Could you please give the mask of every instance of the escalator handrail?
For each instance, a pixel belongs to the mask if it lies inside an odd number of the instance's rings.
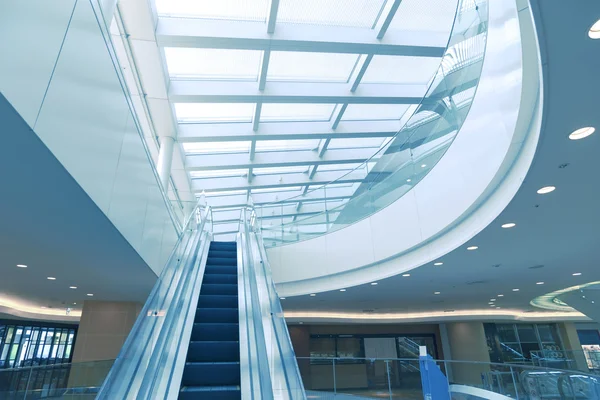
[[[197,258],[193,251],[199,248],[198,244],[201,238],[206,239],[210,230],[211,216],[211,208],[203,205],[199,202],[187,219],[183,230],[179,237],[167,262],[125,342],[98,395],[97,399],[118,399],[136,398],[144,379],[149,361],[157,359],[164,349],[156,347],[158,342],[151,339],[159,337],[163,329],[168,329],[177,317],[175,310],[180,303],[172,300],[174,295],[181,292],[178,288],[190,274]],[[171,318],[168,324],[164,323],[167,318]]]

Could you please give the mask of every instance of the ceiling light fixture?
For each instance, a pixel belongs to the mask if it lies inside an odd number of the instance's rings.
[[[537,282],[536,285],[542,285],[545,283],[543,282]]]
[[[519,289],[518,288],[514,288],[514,289],[511,290],[515,292],[519,291]]]
[[[371,285],[374,285],[372,286],[377,285],[379,284],[376,282],[372,282]]]
[[[27,265],[21,264],[20,264],[15,265],[19,268],[27,268]]]
[[[588,36],[592,39],[600,39],[600,20],[598,20],[591,26],[588,32]]]
[[[496,309],[501,309],[501,307],[497,306]]]
[[[68,288],[73,289],[77,289],[77,286],[71,286]]]
[[[443,265],[443,262],[437,262],[433,264],[435,265],[433,266],[439,266]]]
[[[433,295],[438,295],[442,293],[438,291],[437,291],[433,293],[435,294]]]
[[[517,225],[514,223],[506,223],[500,226],[505,229],[511,228]]]
[[[309,295],[312,297],[315,297],[317,295],[313,293]]]
[[[347,290],[345,289],[340,289],[340,292],[344,292]]]
[[[495,300],[497,299],[493,298],[489,300],[491,301],[489,302],[492,302],[497,301]]]
[[[280,300],[285,300],[286,298],[285,297],[281,297]]]
[[[504,295],[502,294],[498,294],[497,297],[504,297]]]
[[[56,278],[54,277],[47,277],[48,280],[56,280]]]
[[[422,163],[421,168],[424,168],[428,165],[424,164],[423,164]]]
[[[574,276],[579,276],[583,274],[579,272],[571,274]]]
[[[410,183],[412,180],[410,178],[405,181],[408,183]]]
[[[478,246],[471,246],[467,247],[467,250],[472,251],[478,249]]]
[[[574,140],[579,140],[587,137],[591,135],[595,132],[595,128],[593,127],[585,127],[576,130],[569,135],[569,139]]]
[[[405,277],[410,277],[410,274],[408,273],[406,273],[401,276]]]
[[[95,295],[94,294],[90,293],[89,293],[86,295],[91,297]]]
[[[554,186],[546,186],[544,187],[543,187],[538,190],[537,191],[538,194],[546,194],[554,191],[557,188]]]

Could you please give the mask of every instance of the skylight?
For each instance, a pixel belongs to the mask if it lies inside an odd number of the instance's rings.
[[[401,30],[405,30],[421,32],[433,32],[444,33],[447,38],[452,28],[457,8],[458,0],[446,0],[436,1],[434,7],[431,1],[415,0],[402,0],[387,31]]]
[[[204,0],[193,1],[185,0],[155,0],[157,13],[162,16],[185,17],[211,19],[238,20],[245,21],[266,21],[268,10],[269,0],[220,0],[216,1]]]
[[[331,119],[331,116],[335,107],[335,104],[326,104],[308,103],[304,104],[278,103],[267,103],[262,105],[260,121],[282,122],[283,121],[327,121]]]
[[[409,105],[399,104],[349,104],[347,107],[342,117],[342,121],[355,121],[378,120],[399,120],[409,107]]]
[[[226,169],[222,170],[218,170],[198,171],[190,171],[190,177],[193,179],[216,178],[219,177],[233,177],[247,175],[249,171],[246,169]]]
[[[304,173],[308,171],[308,166],[290,166],[286,167],[278,167],[258,168],[254,168],[252,172],[256,175],[276,175],[280,174],[299,173]]]
[[[250,141],[228,141],[224,142],[206,142],[184,143],[183,144],[184,151],[189,154],[200,154],[223,153],[234,153],[249,152],[251,143]]]
[[[319,143],[319,139],[309,139],[307,140],[280,140],[258,141],[256,143],[256,151],[260,152],[263,151],[279,151],[302,150],[312,150],[318,147]]]
[[[254,50],[216,49],[186,48],[164,48],[169,75],[173,78],[184,78],[221,80],[225,79],[232,80],[246,80],[257,81],[262,58],[262,52]]]
[[[267,77],[267,81],[302,81],[319,82],[323,81],[334,82],[347,82],[357,62],[359,55],[355,54],[325,53],[280,51],[272,51],[270,57]]]
[[[288,23],[305,24],[329,26],[337,26],[371,28],[375,24],[385,2],[385,0],[280,0],[277,23]]]
[[[254,112],[255,105],[250,103],[174,103],[177,118],[179,122],[195,122],[204,123],[227,122],[251,122]]]
[[[427,84],[434,76],[441,62],[441,58],[429,57],[395,56],[379,55],[375,55],[371,61],[360,84],[377,83],[410,84]]]

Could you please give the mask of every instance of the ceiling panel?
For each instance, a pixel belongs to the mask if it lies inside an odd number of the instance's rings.
[[[254,112],[255,104],[249,103],[175,103],[174,106],[178,122],[195,122],[204,123],[227,122],[251,122]]]
[[[169,16],[193,18],[218,19],[248,21],[266,21],[268,10],[269,0],[223,0],[213,1],[201,0],[197,1],[181,0],[155,0],[157,13],[162,16]]]
[[[262,51],[254,50],[220,49],[176,48],[165,48],[164,50],[169,74],[172,78],[185,78],[200,79],[223,80],[238,80],[257,81],[262,58]]]
[[[295,81],[318,82],[347,82],[358,60],[359,55],[355,54],[326,53],[278,51],[272,51],[270,57],[267,77],[267,81]]]
[[[324,104],[312,103],[300,104],[278,103],[267,103],[262,106],[260,121],[263,122],[278,122],[287,121],[291,122],[296,121],[326,121],[330,120],[336,104]]]
[[[305,24],[329,26],[336,26],[370,28],[374,26],[380,14],[385,3],[385,0],[280,0],[277,23],[288,23]]]
[[[440,64],[441,59],[432,57],[419,57],[397,56],[375,55],[371,61],[361,82],[361,85],[372,83],[416,84],[427,84],[434,76]]]

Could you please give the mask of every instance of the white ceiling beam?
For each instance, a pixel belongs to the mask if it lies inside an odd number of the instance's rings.
[[[265,88],[268,71],[269,62],[270,60],[270,56],[271,52],[267,48],[263,53],[259,75],[259,85],[258,87],[259,91],[263,91]]]
[[[259,50],[365,54],[434,57],[439,57],[443,55],[448,38],[442,33],[422,31],[398,31],[390,32],[382,39],[377,39],[370,28],[356,28],[332,26],[321,26],[297,24],[280,24],[275,33],[268,33],[263,22],[214,20],[203,20],[201,24],[195,19],[159,17],[156,32],[158,46],[169,47],[213,48]]]
[[[357,149],[337,149],[328,151],[323,157],[319,157],[316,151],[309,150],[293,151],[259,152],[255,154],[254,160],[250,161],[247,153],[227,154],[191,154],[186,156],[186,167],[188,171],[203,171],[229,169],[238,169],[272,167],[299,166],[306,165],[348,163],[361,163],[373,156],[373,148],[359,148]],[[339,175],[339,171],[335,172]]]
[[[189,80],[172,80],[169,90],[169,99],[174,103],[296,103],[371,104],[418,104],[422,102],[428,86],[421,84],[372,84],[360,86],[353,93],[349,89],[347,83],[331,83],[327,82],[319,83],[295,82],[271,82],[263,91],[259,90],[255,82],[215,81]]]
[[[394,0],[392,1],[388,1],[386,5],[387,10],[384,11],[385,18],[381,22],[376,28],[378,30],[377,39],[382,39],[385,35],[389,26],[394,18],[402,0]]]
[[[351,186],[345,187],[332,187],[327,190],[327,198],[324,198],[324,190],[312,190],[298,196],[285,198],[277,201],[281,204],[289,204],[299,202],[322,202],[326,200],[332,200],[332,201],[348,199],[353,195],[355,189]],[[207,203],[216,210],[221,208],[240,207],[244,207],[247,203],[246,195],[214,196],[207,197]],[[255,206],[260,206],[275,202],[275,195],[278,193],[254,193],[252,196]],[[309,186],[304,186],[308,190]]]
[[[260,124],[257,130],[253,130],[253,124],[249,123],[226,124],[220,123],[208,124],[180,123],[178,127],[178,142],[183,143],[206,142],[239,141],[264,140],[281,140],[339,138],[362,138],[391,137],[395,135],[401,127],[400,121],[395,120],[387,121],[340,121],[334,130],[330,121],[293,123],[287,122],[272,122]]]
[[[277,16],[279,5],[279,0],[271,0],[270,2],[269,9],[269,13],[267,21],[267,33],[271,34],[274,33],[276,24]]]
[[[336,183],[352,183],[361,182],[366,176],[365,172],[361,170],[357,170],[347,174],[340,178],[340,171],[329,171],[317,173],[312,181],[306,173],[287,174],[279,176],[275,175],[259,175],[254,177],[252,183],[248,183],[246,177],[231,177],[215,179],[192,179],[192,190],[195,192],[200,192],[204,190],[207,192],[212,192],[238,190],[267,189],[271,188],[292,187],[308,185],[321,185],[329,183],[336,179]]]
[[[369,54],[361,57],[361,62],[360,66],[357,70],[357,73],[354,75],[350,91],[354,93],[357,89],[373,58],[373,54]]]
[[[330,138],[325,138],[327,139],[322,140],[320,144],[319,145],[318,151],[317,151],[319,158],[322,158],[326,151],[329,144],[331,140]]]
[[[346,110],[348,106],[348,104],[342,104],[341,106],[337,107],[332,118],[332,120],[331,129],[335,131],[340,123],[343,117],[343,115]]]

